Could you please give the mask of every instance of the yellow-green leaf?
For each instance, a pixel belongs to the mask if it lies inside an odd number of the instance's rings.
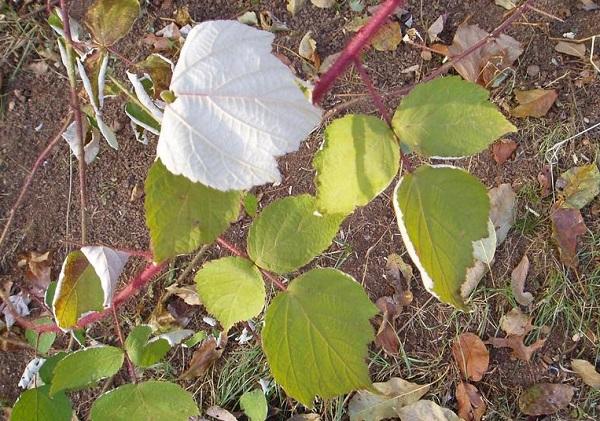
[[[109,46],[113,44],[128,33],[140,12],[139,0],[96,0],[88,10],[85,17],[85,22],[93,36],[95,42],[103,46]]]

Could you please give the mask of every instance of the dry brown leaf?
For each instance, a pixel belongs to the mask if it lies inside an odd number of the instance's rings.
[[[286,8],[291,14],[293,16],[303,7],[306,1],[307,0],[287,0],[287,4]]]
[[[485,345],[477,335],[472,333],[463,333],[455,340],[452,346],[452,354],[459,368],[466,380],[480,381],[487,370],[489,365],[489,353]]]
[[[439,54],[444,56],[448,56],[449,55],[448,48],[450,48],[446,45],[437,43],[430,46],[430,49]]]
[[[155,52],[165,51],[169,51],[175,47],[175,43],[171,40],[169,38],[157,36],[155,34],[149,33],[144,36],[142,40],[144,44],[151,46]]]
[[[51,266],[50,252],[40,253],[34,251],[30,251],[21,256],[17,264],[21,268],[25,271],[25,278],[27,281],[29,286],[28,291],[32,293],[35,297],[43,298],[48,287],[51,281]]]
[[[212,406],[207,409],[206,410],[206,415],[207,415],[221,421],[237,421],[237,418],[228,411],[218,406]]]
[[[524,255],[520,262],[513,270],[511,274],[511,288],[516,301],[520,304],[524,306],[530,305],[533,301],[533,295],[528,292],[524,292],[525,287],[525,283],[529,269],[530,264],[527,255]]]
[[[320,68],[320,59],[319,55],[317,51],[317,44],[312,35],[312,31],[308,31],[303,37],[300,42],[299,49],[298,51],[300,56],[310,61],[314,64],[316,68]]]
[[[400,23],[393,21],[395,22],[389,22],[383,25],[378,31],[372,39],[371,44],[375,50],[382,51],[395,51],[400,43],[402,39],[402,35],[401,30]]]
[[[498,165],[502,165],[504,163],[509,159],[513,158],[518,145],[515,141],[508,139],[502,139],[492,145],[492,154],[494,159]]]
[[[184,300],[185,303],[192,306],[196,306],[203,305],[194,286],[187,285],[181,286],[175,283],[166,288],[166,290],[170,295],[174,295]]]
[[[218,348],[217,341],[214,337],[212,337],[202,342],[199,348],[194,352],[188,368],[180,377],[180,379],[191,379],[204,376],[207,371],[221,356],[223,352],[225,344],[221,344]]]
[[[399,351],[400,341],[395,329],[395,321],[398,317],[403,307],[391,297],[387,296],[379,298],[376,302],[377,306],[384,315],[380,318],[380,325],[375,340],[375,345],[383,349],[388,355],[397,355]]]
[[[336,4],[336,0],[311,0],[311,3],[317,7],[322,8],[328,8],[332,7]]]
[[[337,52],[326,57],[325,58],[322,62],[317,73],[322,74],[324,73],[332,67],[335,62],[340,56],[342,54],[341,52]]]
[[[532,386],[523,392],[519,398],[519,408],[524,414],[534,416],[548,415],[553,414],[568,406],[572,399],[574,394],[575,388],[569,385],[561,384],[540,383]]]
[[[194,22],[190,15],[189,11],[189,7],[186,5],[183,6],[178,8],[175,13],[175,21],[176,23],[180,28],[184,26],[189,24],[193,24]]]
[[[523,50],[520,42],[505,34],[501,34],[500,36],[489,42],[483,47],[473,52],[461,60],[453,64],[454,68],[464,79],[484,85],[488,85],[498,75],[507,68],[522,54]],[[452,45],[447,49],[450,56],[457,56],[481,40],[488,37],[489,33],[481,28],[477,25],[461,25],[457,30],[454,37]]]
[[[487,407],[478,389],[472,384],[462,382],[457,385],[455,394],[458,408],[458,416],[467,421],[480,421],[485,413]]]
[[[39,76],[44,74],[48,72],[49,67],[45,60],[43,60],[31,63],[26,67],[30,70],[36,75]]]
[[[546,115],[558,97],[556,90],[532,89],[534,90],[520,91],[515,91],[516,99],[519,105],[512,110],[511,113],[514,117],[518,117],[522,118],[527,117],[542,117]]]
[[[504,8],[507,10],[511,10],[515,8],[516,6],[513,0],[495,0],[495,4]]]
[[[446,18],[446,15],[440,15],[436,21],[428,28],[427,33],[429,38],[432,43],[438,40],[438,35],[443,31]]]
[[[542,198],[546,197],[550,194],[551,190],[551,181],[552,177],[550,165],[545,165],[542,169],[542,171],[538,174],[537,179],[539,183],[542,190],[540,194]]]
[[[596,10],[600,8],[593,0],[580,0],[582,4],[581,7],[583,10],[587,11],[591,11]]]
[[[583,381],[587,385],[591,387],[596,389],[600,389],[600,373],[596,369],[594,365],[589,362],[585,360],[579,359],[575,359],[571,361],[571,366],[573,370]]]
[[[557,52],[573,56],[580,58],[586,58],[586,48],[585,44],[581,43],[576,43],[564,41],[559,41],[555,48]]]
[[[567,266],[574,268],[578,267],[577,246],[577,241],[579,236],[586,233],[587,229],[582,216],[578,209],[566,208],[559,208],[552,211],[551,215],[552,227],[552,237],[558,248],[561,262]]]
[[[527,315],[521,312],[520,308],[513,308],[510,312],[502,316],[500,323],[502,330],[509,336],[523,336],[527,335],[531,331],[533,327],[531,323],[531,318]]]
[[[539,339],[530,346],[526,346],[523,341],[525,336],[509,336],[505,338],[491,338],[486,341],[486,343],[491,345],[495,348],[502,348],[507,347],[512,349],[512,356],[522,361],[529,362],[536,351],[542,348],[546,340],[547,339]]]

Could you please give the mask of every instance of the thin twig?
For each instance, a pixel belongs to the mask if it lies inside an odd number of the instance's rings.
[[[124,351],[124,340],[117,314],[115,306],[111,306],[114,323],[115,329],[121,347]],[[134,367],[131,361],[126,352],[125,353],[125,358],[132,383],[137,383],[137,379]]]
[[[209,245],[203,245],[185,269],[179,276],[176,281],[176,284],[181,285],[182,283],[193,269],[200,261],[203,258],[210,247]]]
[[[70,22],[66,0],[60,0],[60,4],[64,30],[64,37],[66,41],[67,64],[67,71],[70,88],[70,97],[71,107],[74,115],[78,140],[80,145],[78,157],[80,194],[81,230],[81,239],[82,243],[87,243],[87,221],[86,204],[87,202],[85,176],[86,168],[85,155],[84,157],[85,146],[81,112],[77,90],[77,82],[75,74],[73,55],[74,47],[70,26]]]
[[[238,249],[233,245],[222,238],[218,237],[216,241],[220,245],[227,249],[232,253],[237,256],[246,257],[246,254]],[[283,291],[286,290],[286,286],[275,276],[266,270],[260,269],[261,272],[265,278],[266,278],[273,284]]]
[[[8,234],[8,233],[14,217],[17,210],[21,204],[30,186],[36,171],[44,161],[49,153],[60,140],[64,132],[72,121],[72,113],[69,114],[56,135],[48,144],[38,157],[33,165],[22,186],[16,201],[8,213],[8,217],[0,238],[0,247]]]
[[[354,59],[354,64],[357,71],[360,76],[363,83],[367,89],[369,93],[374,104],[388,125],[391,125],[391,117],[385,105],[383,97],[380,94],[375,87],[362,63],[358,57]]]

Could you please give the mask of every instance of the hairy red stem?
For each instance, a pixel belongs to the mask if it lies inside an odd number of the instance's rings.
[[[237,256],[246,257],[246,254],[227,241],[220,237],[217,238],[217,243],[225,248],[235,255]],[[273,284],[277,286],[281,290],[286,290],[286,286],[275,276],[266,270],[260,269],[261,273]]]
[[[390,15],[394,12],[396,8],[404,6],[405,0],[386,0],[377,10],[373,16],[364,27],[362,27],[346,46],[340,56],[326,73],[317,82],[313,91],[313,101],[315,104],[320,102],[325,94],[330,90],[331,86],[334,82],[359,55],[361,51],[369,42]]]
[[[363,83],[367,89],[369,93],[374,104],[386,122],[391,126],[391,117],[385,105],[383,97],[380,94],[375,87],[362,63],[360,59],[357,56],[354,60],[354,64],[361,78]]]
[[[62,137],[62,135],[71,122],[72,120],[72,113],[70,113],[56,135],[48,144],[38,157],[33,165],[22,186],[16,201],[9,212],[7,220],[0,237],[0,247],[8,234],[8,233],[17,209],[21,204],[31,184],[34,175],[55,145],[59,142]]]

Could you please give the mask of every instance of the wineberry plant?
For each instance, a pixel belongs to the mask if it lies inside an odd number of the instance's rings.
[[[392,201],[402,240],[427,290],[439,300],[464,311],[469,309],[468,292],[464,287],[470,269],[479,261],[491,262],[496,244],[487,190],[481,181],[460,167],[428,163],[471,156],[485,150],[495,140],[516,129],[489,100],[487,90],[457,76],[436,77],[411,89],[388,119],[354,113],[325,122],[322,145],[313,158],[315,194],[292,195],[275,200],[258,212],[247,231],[245,250],[240,250],[220,237],[237,218],[251,188],[282,181],[276,159],[295,150],[322,122],[322,111],[316,103],[349,64],[360,66],[359,52],[401,1],[387,0],[313,89],[297,80],[285,64],[271,53],[273,35],[236,21],[206,21],[191,28],[176,63],[155,53],[126,72],[133,91],[111,73],[112,45],[128,32],[140,11],[138,0],[97,0],[84,17],[88,34],[74,20],[65,19],[58,8],[48,20],[58,35],[58,44],[68,75],[82,85],[90,105],[82,108],[82,122],[73,121],[63,135],[76,155],[89,164],[96,158],[103,137],[113,149],[119,145],[102,112],[105,95],[126,95],[125,111],[140,142],[149,143],[147,132],[158,135],[157,156],[145,179],[145,217],[151,241],[151,253],[138,253],[86,244],[66,257],[57,283],[47,290],[46,299],[54,320],[25,324],[40,344],[53,341],[57,333],[69,332],[78,338],[85,326],[107,315],[117,317],[117,307],[161,273],[171,259],[217,242],[232,255],[205,262],[195,275],[197,292],[206,310],[220,322],[222,342],[233,325],[257,318],[262,347],[273,378],[289,397],[310,408],[316,398],[329,398],[355,390],[372,388],[366,356],[374,335],[370,320],[379,312],[355,278],[335,268],[306,266],[328,249],[345,219],[360,207],[365,206],[396,181]],[[37,378],[21,396],[11,412],[14,420],[45,419],[69,421],[74,413],[67,393],[97,384],[127,366],[133,382],[101,394],[91,406],[92,421],[161,419],[184,420],[201,412],[192,395],[177,384],[164,381],[135,382],[135,371],[155,366],[171,348],[183,343],[192,346],[204,337],[188,329],[157,333],[148,325],[138,325],[119,346],[98,344],[75,351],[47,355],[48,345],[30,365],[26,375]],[[119,277],[132,254],[149,261],[145,269],[119,291]],[[241,400],[253,420],[266,417],[264,394],[252,393]],[[271,285],[278,291],[270,296]]]

